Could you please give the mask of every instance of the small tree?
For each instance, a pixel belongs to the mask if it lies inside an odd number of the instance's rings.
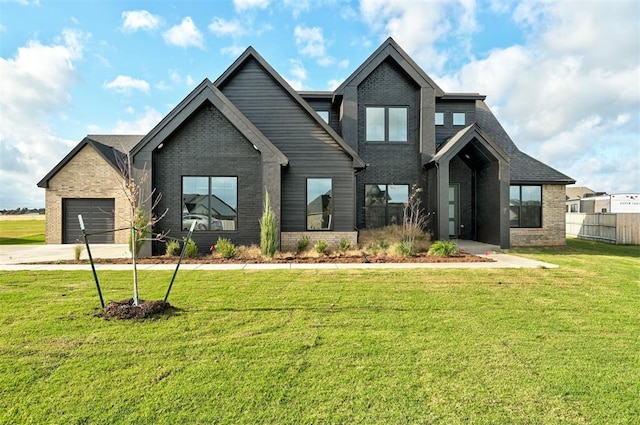
[[[411,188],[407,202],[404,207],[403,212],[402,240],[408,245],[407,248],[413,253],[415,249],[415,239],[424,234],[424,229],[428,222],[428,216],[424,214],[421,197],[422,189],[415,184]]]
[[[123,178],[122,189],[127,199],[129,214],[126,220],[128,224],[127,228],[130,230],[129,243],[133,268],[133,305],[138,306],[139,299],[137,265],[137,260],[139,252],[145,241],[152,240],[162,240],[164,235],[159,234],[154,237],[152,233],[153,226],[163,218],[167,214],[167,209],[159,216],[154,215],[153,212],[162,198],[161,194],[156,194],[154,189],[148,194],[143,193],[143,188],[150,177],[145,165],[138,180],[135,177],[131,155],[127,152],[126,156],[119,161],[119,167]]]
[[[277,225],[275,215],[271,207],[269,194],[267,190],[265,193],[265,200],[262,218],[259,220],[261,229],[261,250],[262,254],[272,259],[277,250]]]

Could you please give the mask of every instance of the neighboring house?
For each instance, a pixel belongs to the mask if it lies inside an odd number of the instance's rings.
[[[587,187],[581,186],[574,187],[566,187],[566,207],[565,211],[568,213],[574,213],[583,212],[581,209],[581,199],[594,196],[597,193]]]
[[[110,215],[118,217],[120,200],[114,159],[130,152],[137,170],[147,169],[152,177],[143,189],[149,194],[153,188],[163,195],[157,210],[169,212],[155,229],[179,238],[185,235],[183,217],[197,215],[206,223],[223,222],[223,228],[211,225],[193,233],[198,246],[206,249],[222,235],[237,244],[258,244],[261,238],[259,225],[265,192],[269,193],[278,224],[283,249],[292,249],[303,235],[337,244],[344,237],[355,243],[358,229],[402,223],[402,207],[407,201],[413,184],[422,188],[423,204],[434,239],[464,238],[508,247],[527,245],[560,245],[565,243],[565,186],[575,181],[518,150],[479,94],[445,93],[391,38],[386,41],[333,92],[296,92],[251,46],[213,83],[206,78],[149,133],[141,136],[88,136],[37,185],[47,189],[47,221],[58,223],[47,227],[47,243],[69,242],[78,221],[73,217],[80,208],[109,215],[107,208],[91,205],[97,197],[115,203]],[[113,172],[109,179],[97,173]],[[163,246],[156,245],[153,252],[162,252]],[[115,143],[121,137],[131,143]],[[72,179],[79,184],[66,185]],[[81,155],[84,166],[77,164]]]

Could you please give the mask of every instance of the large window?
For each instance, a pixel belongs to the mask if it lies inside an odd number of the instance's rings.
[[[542,225],[542,190],[541,186],[510,186],[510,223],[511,227],[526,228],[540,228]]]
[[[409,189],[409,185],[403,185],[369,184],[365,186],[365,227],[372,228],[383,227],[389,225],[401,225],[403,221],[403,216],[404,206],[408,203]]]
[[[404,107],[366,107],[366,141],[371,142],[406,142],[408,139],[408,108]]]
[[[333,226],[333,209],[332,186],[332,179],[328,178],[309,178],[307,181],[307,230],[331,230]]]
[[[207,230],[220,231],[237,229],[237,177],[182,177],[182,198],[183,202],[182,213],[182,230],[188,230],[195,221],[194,230],[199,231]]]

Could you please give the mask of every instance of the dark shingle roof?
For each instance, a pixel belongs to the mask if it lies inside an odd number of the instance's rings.
[[[527,182],[538,183],[573,184],[575,180],[526,154],[520,151],[490,110],[484,101],[476,100],[476,122],[510,157],[511,181],[515,183],[523,183]]]
[[[112,166],[117,170],[120,170],[122,164],[125,156],[143,137],[142,135],[88,135],[65,156],[37,185],[38,187],[47,188],[50,179],[54,176],[85,146],[90,145]]]

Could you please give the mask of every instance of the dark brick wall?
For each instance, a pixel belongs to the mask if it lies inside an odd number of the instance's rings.
[[[475,109],[475,100],[455,100],[443,101],[441,100],[436,102],[436,113],[440,112],[444,113],[444,125],[439,125],[435,127],[436,135],[436,145],[437,149],[449,138],[462,129],[476,122]],[[464,126],[453,126],[453,113],[457,113],[463,111],[466,115],[466,122]]]
[[[169,236],[176,238],[186,237],[187,232],[181,230],[182,212],[182,176],[236,176],[238,180],[237,231],[204,231],[194,232],[194,238],[201,252],[205,252],[221,236],[231,239],[236,244],[259,244],[260,232],[258,220],[261,215],[261,202],[262,172],[261,155],[243,135],[211,104],[205,104],[197,111],[172,135],[166,140],[162,149],[156,150],[153,156],[154,165],[153,186],[163,195],[157,211],[163,211],[168,208],[168,213],[156,228],[161,231],[170,231]],[[156,250],[162,251],[163,247],[159,245]]]
[[[356,191],[357,224],[358,228],[363,228],[365,224],[364,201],[364,188],[366,184],[416,184],[423,186],[420,160],[419,143],[419,112],[420,90],[404,72],[392,61],[385,61],[364,80],[358,88],[358,152],[360,156],[368,165],[366,170],[357,176]],[[408,142],[396,143],[365,142],[366,106],[408,106]]]

